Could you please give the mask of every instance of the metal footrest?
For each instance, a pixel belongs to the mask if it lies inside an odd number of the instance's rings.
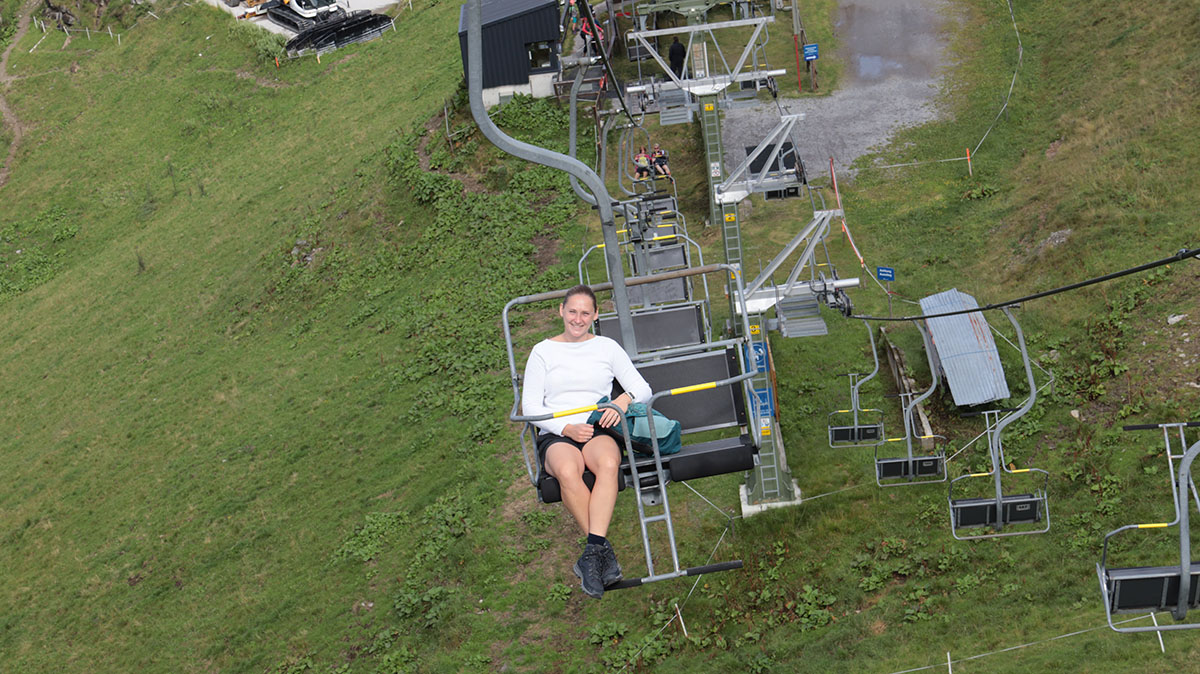
[[[605,588],[606,591],[616,590],[637,587],[652,582],[687,576],[693,576],[743,568],[743,560],[734,560],[723,562],[684,569],[677,573],[665,574],[640,578],[625,579]]]

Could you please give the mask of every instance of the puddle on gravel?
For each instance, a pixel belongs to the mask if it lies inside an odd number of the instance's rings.
[[[851,66],[847,76],[863,81],[881,80],[893,76],[920,79],[926,79],[934,75],[941,62],[942,43],[938,34],[942,22],[933,3],[926,0],[857,0],[840,5],[836,26],[843,52]]]

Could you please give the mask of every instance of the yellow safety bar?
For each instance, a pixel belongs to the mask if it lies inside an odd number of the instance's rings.
[[[677,238],[675,234],[666,235],[654,237],[649,240],[654,241]],[[597,248],[605,248],[606,244],[602,243],[597,245]],[[627,230],[619,230],[617,234],[622,233],[629,231]]]
[[[716,381],[704,383],[672,389],[669,391],[669,395],[675,395],[703,390],[711,389],[716,387]]]
[[[1030,469],[1015,469],[1008,471],[1011,473],[1024,473],[1029,472],[1032,470]]]
[[[990,472],[974,473],[969,474],[969,477],[972,477],[989,476],[993,474],[989,471]]]
[[[575,414],[594,411],[600,407],[597,403],[589,406],[553,413],[553,418],[558,418]]]
[[[1152,528],[1164,528],[1169,526],[1169,523],[1151,523],[1147,524],[1138,524],[1137,528],[1141,529]]]

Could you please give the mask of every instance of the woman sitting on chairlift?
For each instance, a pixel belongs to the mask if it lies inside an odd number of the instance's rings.
[[[541,466],[560,484],[563,503],[587,536],[587,542],[572,571],[580,578],[583,591],[591,597],[601,599],[605,588],[622,579],[622,571],[606,535],[617,498],[621,450],[612,434],[621,417],[615,409],[604,409],[598,423],[587,424],[588,412],[533,423],[538,429],[536,444]],[[589,332],[599,313],[594,292],[584,284],[570,289],[559,308],[564,332],[534,345],[525,367],[522,413],[531,416],[590,406],[611,393],[614,377],[625,391],[611,402],[624,412],[635,401],[645,402],[653,392],[620,345],[612,339]],[[583,479],[585,469],[593,473],[596,481],[590,491]]]
[[[656,143],[653,147],[653,151],[651,157],[656,174],[660,175],[671,176],[671,172],[668,163],[667,155],[666,151],[662,149],[660,145]]]
[[[651,170],[652,160],[645,146],[641,146],[633,159],[636,169],[636,179],[641,180],[651,178]]]

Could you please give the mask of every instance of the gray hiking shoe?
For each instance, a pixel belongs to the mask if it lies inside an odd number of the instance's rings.
[[[602,581],[605,589],[620,581],[623,577],[622,571],[610,542],[607,541],[602,547],[604,564],[602,574]]]
[[[602,575],[605,564],[605,557],[604,546],[596,544],[586,544],[581,556],[573,568],[574,573],[580,578],[583,591],[589,596],[600,600],[604,593],[604,586]]]

